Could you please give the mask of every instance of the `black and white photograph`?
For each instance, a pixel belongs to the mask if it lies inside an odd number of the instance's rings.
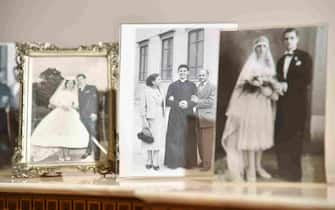
[[[215,139],[215,125],[219,46],[220,30],[236,30],[236,24],[160,24],[140,25],[124,24],[121,28],[121,54],[119,114],[120,177],[165,176],[206,175],[213,174],[213,167]]]
[[[111,87],[110,84],[108,62],[106,57],[94,55],[64,55],[60,53],[59,55],[30,56],[27,60],[27,67],[24,71],[25,83],[24,82],[23,109],[23,161],[32,165],[66,165],[86,163],[93,163],[106,157],[109,139],[108,131],[108,127],[105,116],[107,116],[106,109],[107,94]]]
[[[11,158],[14,152],[14,148],[16,144],[18,135],[19,123],[19,109],[18,105],[20,89],[20,85],[17,79],[17,74],[15,68],[16,65],[15,60],[15,43],[0,43],[0,169],[5,168],[11,166]]]
[[[243,30],[232,32],[221,32],[220,41],[220,55],[216,134],[215,172],[226,180],[242,182],[282,181],[287,182],[325,182],[324,146],[325,142],[325,119],[327,52],[327,26],[300,26],[263,29]]]

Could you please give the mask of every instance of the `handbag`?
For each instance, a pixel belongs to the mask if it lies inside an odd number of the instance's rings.
[[[141,132],[137,133],[137,135],[138,139],[142,140],[144,143],[151,144],[154,142],[154,139],[151,132],[149,128],[143,128]]]

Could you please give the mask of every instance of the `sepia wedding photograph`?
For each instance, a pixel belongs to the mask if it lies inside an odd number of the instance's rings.
[[[107,111],[107,98],[111,87],[111,83],[107,56],[106,57],[97,53],[83,53],[77,52],[63,53],[41,53],[34,56],[27,56],[24,72],[24,77],[23,108],[22,149],[23,161],[31,165],[70,165],[91,164],[106,158],[110,137],[108,128],[109,120]]]
[[[241,30],[234,32],[221,32],[220,41],[220,55],[216,134],[215,173],[227,180],[242,182],[275,182],[279,181],[290,182],[325,182],[325,118],[327,58],[327,26],[290,27],[247,30]]]
[[[121,63],[119,108],[120,112],[119,119],[120,177],[170,176],[207,175],[213,174],[213,166],[215,141],[215,124],[217,93],[217,88],[220,34],[220,30],[236,30],[236,24],[124,24],[121,28]]]
[[[0,43],[0,169],[12,166],[11,165],[11,158],[14,152],[14,148],[17,142],[18,133],[19,127],[19,109],[18,102],[19,104],[20,85],[18,81],[16,69],[15,54],[15,43]]]

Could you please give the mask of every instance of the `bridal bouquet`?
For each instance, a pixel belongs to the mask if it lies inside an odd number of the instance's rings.
[[[274,78],[275,77],[269,76],[255,76],[248,80],[245,80],[242,86],[243,92],[253,93],[258,92],[259,92],[265,96],[270,98],[275,101],[279,99],[279,96],[284,94],[285,90],[285,85]]]

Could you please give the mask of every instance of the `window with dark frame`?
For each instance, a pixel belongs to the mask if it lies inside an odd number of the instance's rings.
[[[162,39],[162,53],[161,72],[161,79],[164,80],[170,80],[172,79],[173,63],[173,37],[169,37],[169,38]]]
[[[204,54],[204,30],[202,29],[197,29],[189,32],[188,37],[188,64],[190,72],[189,77],[192,80],[197,78],[197,75],[200,69],[203,68]]]
[[[148,41],[143,41],[139,43],[139,81],[145,81],[146,77],[147,77],[148,69]]]
[[[161,40],[162,44],[161,53],[161,79],[164,80],[172,80],[173,64],[173,49],[174,33],[175,31],[174,30],[170,30],[161,34],[160,35]]]

